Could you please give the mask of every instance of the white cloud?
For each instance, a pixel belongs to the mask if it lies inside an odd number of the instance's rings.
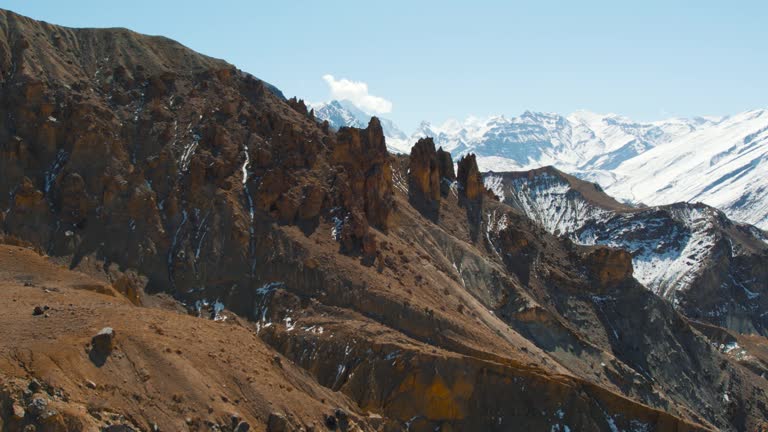
[[[344,78],[337,80],[333,75],[327,74],[322,77],[328,85],[330,89],[332,99],[349,101],[362,110],[372,114],[382,114],[392,112],[392,102],[380,97],[369,94],[367,83],[359,81],[352,81]]]

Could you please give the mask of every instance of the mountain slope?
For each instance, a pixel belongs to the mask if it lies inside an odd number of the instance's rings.
[[[635,208],[619,203],[608,196],[595,184],[585,182],[549,167],[531,171],[512,173],[485,173],[484,183],[507,203],[523,212],[552,233],[564,236],[584,245],[600,244],[624,249],[631,253],[635,277],[656,294],[668,299],[689,317],[744,332],[768,333],[768,326],[763,312],[768,306],[765,299],[768,287],[763,269],[768,263],[768,244],[763,234],[754,227],[732,223],[719,210],[700,204],[678,204],[648,208]]]
[[[110,290],[134,300],[134,307],[53,285],[97,312],[60,316],[66,300],[9,278],[2,315],[23,321],[3,327],[21,332],[22,351],[11,336],[0,339],[2,383],[15,383],[2,391],[0,418],[10,429],[22,423],[44,430],[79,430],[71,424],[49,423],[47,403],[62,413],[71,400],[79,418],[102,425],[105,417],[135,429],[148,428],[157,416],[172,430],[235,429],[235,422],[221,425],[234,404],[255,430],[333,429],[345,431],[526,430],[749,430],[762,428],[768,413],[768,384],[754,368],[722,352],[671,305],[636,282],[630,254],[606,246],[582,246],[547,233],[531,219],[495,199],[484,187],[474,154],[461,158],[454,174],[451,156],[424,139],[410,157],[389,155],[381,121],[372,117],[364,129],[344,127],[335,130],[313,118],[301,100],[283,98],[261,81],[225,63],[202,58],[185,62],[198,54],[165,41],[124,31],[61,29],[1,11],[0,56],[4,60],[0,85],[0,222],[7,242],[29,245],[71,269],[92,273]],[[111,324],[117,335],[117,348],[99,367],[84,355],[88,336]],[[54,312],[35,320],[14,309],[13,299],[25,307],[51,299]],[[83,371],[98,377],[96,398],[78,386]],[[153,310],[159,295],[169,308],[192,316],[169,315]],[[145,321],[168,321],[168,335],[143,325]],[[216,362],[213,375],[200,378],[206,361]],[[24,392],[35,379],[47,395]],[[92,45],[98,56],[79,55],[78,48]],[[173,387],[167,373],[182,374]],[[14,269],[19,263],[0,255]],[[62,337],[48,340],[51,330]]]
[[[527,112],[516,118],[495,117],[485,120],[471,119],[463,123],[449,122],[439,127],[423,123],[410,140],[430,136],[440,146],[459,155],[472,152],[477,154],[480,168],[485,171],[527,170],[552,165],[563,171],[597,183],[618,199],[652,205],[670,204],[676,202],[702,202],[721,209],[733,219],[766,228],[768,224],[766,159],[768,155],[768,110],[755,110],[724,118],[671,119],[655,122],[634,122],[624,117],[579,111],[565,117],[555,114]]]
[[[743,113],[729,118],[714,126],[691,134],[655,148],[639,156],[623,162],[614,171],[618,176],[616,183],[604,185],[611,194],[647,204],[658,204],[682,201],[691,202],[702,202],[721,209],[734,219],[752,223],[763,228],[768,227],[768,129],[768,110],[758,110]]]

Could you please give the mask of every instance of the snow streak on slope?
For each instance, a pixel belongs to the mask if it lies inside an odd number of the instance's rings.
[[[720,211],[704,204],[681,203],[652,207],[632,207],[612,199],[598,185],[586,182],[550,167],[530,171],[484,174],[485,185],[510,205],[524,213],[547,230],[583,245],[601,245],[624,249],[631,254],[635,278],[656,294],[668,300],[685,315],[741,332],[766,334],[768,330],[768,271],[765,266],[768,249],[765,232],[755,227],[732,222]]]
[[[458,156],[471,151],[478,156],[478,164],[482,171],[508,171],[533,169],[548,165],[556,166],[561,170],[600,184],[612,195],[624,201],[660,205],[682,202],[701,202],[721,209],[734,219],[768,229],[768,110],[755,110],[724,118],[671,119],[655,122],[634,122],[624,117],[579,111],[565,117],[555,114],[527,112],[510,120],[501,115],[484,120],[473,118],[462,123],[453,121],[437,127],[423,122],[412,138],[432,135],[437,143]]]
[[[688,287],[708,257],[715,242],[713,231],[713,221],[717,216],[717,210],[703,206],[681,205],[624,212],[616,212],[605,209],[587,200],[561,176],[546,171],[532,177],[490,173],[484,176],[485,184],[503,198],[504,202],[520,210],[551,233],[566,236],[577,243],[587,245],[604,245],[625,249],[633,255],[634,277],[657,294],[674,299],[674,292]]]
[[[713,233],[713,221],[717,215],[714,208],[680,205],[663,209],[652,209],[637,213],[619,214],[601,219],[590,221],[573,237],[579,243],[587,245],[603,245],[622,248],[630,252],[633,257],[634,277],[660,296],[675,300],[675,291],[689,287],[710,256],[716,239]]]
[[[604,185],[609,193],[616,196],[648,204],[658,204],[682,201],[693,202],[700,201],[725,211],[731,218],[752,223],[763,228],[768,227],[768,110],[760,110],[743,113],[727,119],[716,125],[687,135],[665,145],[659,146],[635,158],[625,161],[615,169],[617,182]]]
[[[577,192],[573,191],[568,183],[557,176],[547,173],[543,173],[536,177],[535,182],[523,177],[509,180],[507,185],[509,189],[505,192],[503,175],[499,174],[489,173],[484,176],[484,184],[498,196],[503,198],[504,202],[522,211],[530,218],[537,222],[548,231],[557,235],[571,235],[583,226],[584,221],[601,218],[607,212],[577,197]]]

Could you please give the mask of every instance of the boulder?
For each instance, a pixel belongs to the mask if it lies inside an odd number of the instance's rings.
[[[16,421],[22,420],[25,416],[26,412],[22,404],[17,401],[14,400],[11,407],[11,411],[12,419]]]
[[[288,422],[284,415],[277,413],[272,412],[269,416],[267,426],[267,432],[289,432],[289,427]]]
[[[37,417],[45,413],[48,407],[48,399],[40,394],[35,394],[29,403],[26,408],[26,412],[32,416]]]
[[[115,331],[110,327],[106,327],[101,330],[93,337],[91,341],[92,349],[95,353],[106,356],[110,354],[114,347],[115,343]]]
[[[239,421],[241,422],[238,422],[234,429],[234,432],[247,432],[250,430],[250,426],[248,422],[244,421]],[[271,417],[270,415],[270,419],[271,421]]]

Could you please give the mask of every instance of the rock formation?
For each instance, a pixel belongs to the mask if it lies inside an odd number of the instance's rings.
[[[469,154],[464,156],[459,160],[458,165],[457,180],[462,187],[461,189],[461,193],[468,201],[475,201],[481,199],[484,194],[485,189],[483,183],[477,164],[475,154]]]
[[[413,147],[410,155],[408,173],[409,197],[411,204],[420,209],[424,214],[433,219],[437,218],[439,213],[441,193],[440,187],[441,175],[439,162],[435,148],[434,141],[430,138],[422,138]]]
[[[456,175],[454,170],[453,161],[450,153],[443,150],[441,146],[437,151],[437,159],[438,171],[440,174],[441,182],[444,178],[450,182],[456,181]]]

